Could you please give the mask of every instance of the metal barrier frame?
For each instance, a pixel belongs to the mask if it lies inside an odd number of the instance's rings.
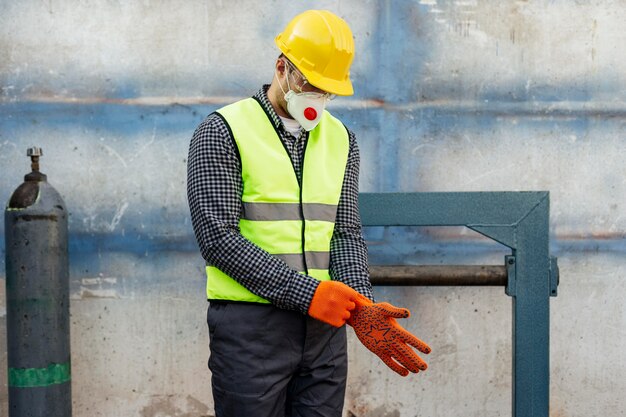
[[[549,256],[549,191],[532,192],[482,192],[360,193],[359,203],[363,226],[466,226],[512,249],[512,255],[504,257],[508,275],[506,294],[512,297],[513,326],[512,417],[549,417],[549,297],[557,295],[558,271],[556,259]]]

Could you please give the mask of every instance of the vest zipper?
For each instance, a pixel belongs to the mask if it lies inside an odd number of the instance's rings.
[[[300,212],[302,220],[302,254],[304,263],[305,273],[308,276],[308,268],[305,249],[306,245],[305,232],[306,224],[305,226],[306,221],[304,215],[303,204],[304,172],[305,158],[307,146],[308,144],[309,132],[305,132],[305,139],[306,139],[303,150],[302,155],[301,170],[300,193],[299,197],[300,201]]]
[[[302,253],[304,269],[304,273],[308,276],[308,268],[305,251],[305,220],[303,206],[303,192],[304,170],[304,165],[306,150],[308,144],[309,132],[305,132],[305,140],[304,148],[302,153],[301,174],[299,179],[294,163],[279,131],[275,128],[278,137],[291,163],[296,180],[299,186],[299,208],[301,219],[302,227],[301,229]]]

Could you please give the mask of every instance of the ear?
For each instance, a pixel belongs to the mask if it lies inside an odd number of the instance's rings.
[[[284,60],[279,58],[276,62],[275,64],[275,68],[278,73],[281,77],[285,75],[287,68],[286,64]]]

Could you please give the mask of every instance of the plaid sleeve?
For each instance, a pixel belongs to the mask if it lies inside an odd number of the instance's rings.
[[[358,204],[359,171],[360,157],[355,135],[349,130],[350,148],[343,186],[338,206],[335,226],[331,243],[330,272],[332,279],[343,282],[368,298],[373,300],[373,294],[369,276],[367,253],[367,248],[362,233],[362,227]]]
[[[319,283],[316,279],[299,273],[291,268],[281,260],[271,255],[241,235],[239,228],[239,220],[242,207],[241,201],[242,191],[241,166],[236,145],[224,120],[216,114],[211,114],[196,129],[190,143],[187,172],[187,193],[193,227],[203,258],[211,265],[215,266],[255,294],[261,296],[280,308],[296,310],[306,314],[311,300]]]

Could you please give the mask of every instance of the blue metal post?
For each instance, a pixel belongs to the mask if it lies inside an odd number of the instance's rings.
[[[515,286],[513,296],[513,379],[514,383],[513,398],[513,416],[548,416],[549,406],[549,309],[550,287],[550,267],[548,225],[549,202],[547,196],[517,224],[516,228],[517,246],[515,252]]]

